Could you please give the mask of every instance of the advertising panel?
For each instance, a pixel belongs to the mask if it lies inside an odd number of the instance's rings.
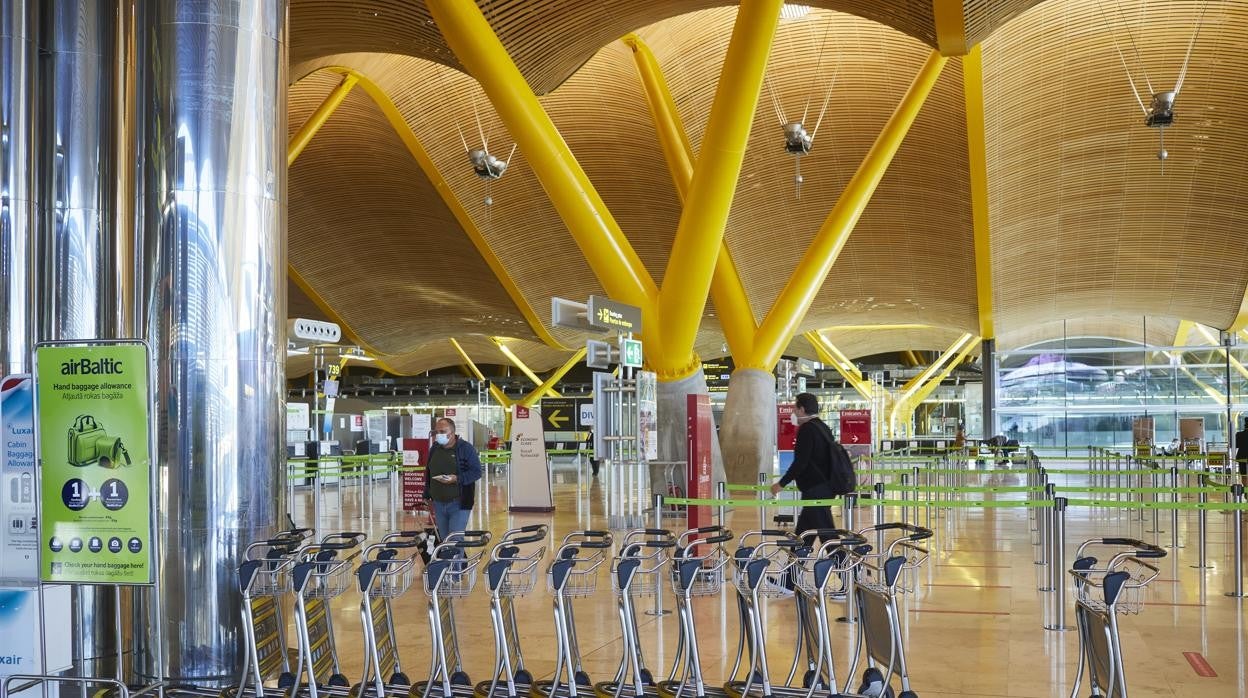
[[[62,641],[47,642],[42,664],[40,660],[41,651],[38,589],[33,587],[0,587],[0,637],[4,638],[0,658],[0,680],[16,674],[56,673],[72,666],[71,643],[64,640],[71,631],[71,603],[69,585],[47,586],[44,591],[45,614],[43,624],[50,639]]]
[[[657,373],[646,371],[639,371],[636,375],[636,379],[638,406],[638,425],[640,436],[642,459],[648,461],[658,459],[657,408]]]
[[[782,451],[793,451],[795,444],[797,430],[797,426],[791,423],[791,416],[794,411],[794,405],[790,404],[779,404],[777,407],[777,450]]]
[[[513,409],[512,434],[512,445],[508,478],[509,511],[554,511],[551,493],[549,465],[546,454],[544,430],[541,415],[537,410],[515,405]]]
[[[409,511],[413,511],[420,508],[424,494],[424,472],[410,469],[423,465],[426,461],[429,451],[429,438],[402,438],[402,465],[404,469],[401,478],[403,509]]]
[[[708,499],[712,497],[712,440],[714,436],[714,426],[709,394],[689,394],[687,398],[687,459],[688,467],[686,496],[690,498]],[[712,512],[709,506],[688,506],[686,510],[688,529],[712,525]]]
[[[594,404],[592,400],[577,400],[579,416],[579,425],[583,428],[591,428],[595,425],[594,416]]]
[[[33,413],[33,386],[29,375],[15,375],[4,378],[0,385],[0,432],[4,437],[3,448],[0,452],[0,528],[0,578],[30,583],[36,582],[38,576],[37,565],[37,508],[35,486],[35,451]]]
[[[41,581],[57,583],[152,584],[152,522],[150,441],[149,364],[146,346],[135,343],[85,345],[43,345],[36,349],[36,417],[38,428],[38,455],[41,466],[40,509]]]

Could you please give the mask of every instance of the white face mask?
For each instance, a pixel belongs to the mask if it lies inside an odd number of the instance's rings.
[[[450,434],[444,433],[437,433],[435,436],[435,440],[437,444],[444,446],[448,444],[450,440]]]
[[[790,413],[789,421],[793,425],[799,425],[799,417],[795,411]]]

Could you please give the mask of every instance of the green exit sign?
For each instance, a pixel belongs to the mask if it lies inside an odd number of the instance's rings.
[[[641,341],[629,339],[621,339],[620,356],[621,354],[621,364],[626,367],[641,368],[643,364],[643,346]]]

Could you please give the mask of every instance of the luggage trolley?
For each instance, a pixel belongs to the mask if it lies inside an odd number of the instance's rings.
[[[1137,615],[1143,608],[1144,590],[1159,573],[1159,568],[1143,560],[1164,558],[1167,552],[1158,546],[1127,538],[1098,538],[1085,541],[1077,550],[1075,562],[1069,572],[1073,576],[1080,650],[1080,660],[1071,694],[1071,698],[1077,698],[1086,665],[1093,696],[1099,698],[1127,698],[1128,694],[1122,656],[1117,615]],[[1104,567],[1097,567],[1098,559],[1084,554],[1092,546],[1117,549]]]
[[[738,654],[728,681],[724,686],[725,693],[734,698],[748,696],[755,687],[760,687],[762,698],[770,698],[776,694],[767,664],[762,614],[762,599],[782,598],[795,593],[789,588],[790,570],[798,558],[792,553],[803,543],[791,531],[770,529],[749,531],[741,536],[739,549],[733,554],[732,582],[736,591],[741,627],[738,645]],[[737,679],[743,658],[748,654],[744,679]]]
[[[514,600],[528,595],[536,585],[539,566],[546,551],[545,541],[549,532],[546,524],[535,524],[505,531],[492,551],[486,567],[486,577],[491,599],[490,609],[495,638],[495,664],[492,678],[477,685],[475,691],[476,698],[517,698],[520,694],[529,695],[533,679],[531,674],[525,667],[520,645]]]
[[[360,608],[365,654],[363,678],[351,691],[352,696],[370,696],[377,698],[388,695],[407,696],[411,681],[401,668],[393,617],[392,600],[400,597],[409,590],[415,575],[416,560],[421,554],[423,530],[393,532],[384,536],[380,542],[364,549],[362,563],[356,571],[360,592],[362,596]]]
[[[332,600],[350,588],[354,562],[361,552],[358,548],[367,536],[362,532],[344,532],[325,535],[319,542],[307,544],[300,548],[290,573],[295,599],[295,624],[298,643],[298,656],[293,684],[292,693],[306,687],[309,698],[316,698],[321,693],[345,693],[349,683],[341,671],[337,653],[330,606]],[[352,550],[345,558],[339,554]],[[302,683],[306,671],[307,683]]]
[[[473,531],[453,532],[431,552],[431,560],[426,567],[424,577],[424,589],[429,598],[428,611],[432,641],[430,674],[428,680],[414,684],[410,691],[411,698],[449,698],[453,697],[470,698],[474,692],[470,679],[464,671],[454,610],[454,599],[467,597],[475,587],[478,569],[491,536],[489,531]]]
[[[557,646],[555,673],[552,679],[534,682],[532,693],[535,698],[550,696],[574,698],[582,693],[593,694],[592,682],[583,668],[577,638],[572,599],[592,596],[597,587],[598,571],[606,560],[606,552],[613,544],[612,534],[606,531],[586,530],[569,533],[563,540],[548,568],[547,577],[548,587],[552,594]]]
[[[801,533],[802,546],[793,550],[795,560],[790,570],[797,604],[798,633],[793,663],[786,681],[787,686],[792,687],[804,655],[807,665],[801,680],[802,693],[809,698],[817,689],[827,693],[838,685],[835,672],[827,600],[846,598],[845,579],[861,561],[859,554],[867,552],[866,539],[861,535],[841,529],[814,529]]]
[[[702,670],[699,652],[699,645],[692,605],[692,598],[716,596],[722,592],[725,569],[733,559],[723,546],[734,537],[732,531],[721,526],[709,526],[683,532],[677,539],[672,561],[671,582],[676,598],[679,627],[679,637],[676,656],[667,680],[658,684],[657,691],[661,698],[706,698],[708,691]],[[723,697],[724,691],[718,687],[711,687],[710,695]]]
[[[220,693],[221,698],[231,698],[248,694],[263,698],[266,680],[275,680],[280,692],[296,684],[286,647],[286,624],[282,608],[282,596],[291,590],[290,573],[298,548],[312,535],[312,529],[301,529],[293,528],[270,539],[251,543],[244,551],[244,561],[238,568],[238,584],[242,599],[241,609],[243,634],[245,643],[244,664],[238,685],[225,688]]]
[[[860,529],[857,534],[871,540],[870,534],[876,534],[878,549],[860,548],[854,552],[858,558],[853,590],[858,613],[858,632],[845,691],[849,690],[849,682],[857,671],[864,649],[870,666],[864,671],[859,694],[892,698],[891,679],[896,674],[899,678],[902,690],[897,698],[918,698],[910,688],[905,656],[900,615],[897,605],[897,595],[914,591],[916,571],[927,559],[928,551],[917,543],[932,537],[931,529],[900,522],[889,522]]]
[[[596,684],[595,693],[601,698],[637,697],[646,694],[648,686],[653,696],[655,683],[652,673],[646,665],[639,635],[635,599],[656,595],[668,562],[668,551],[675,547],[677,539],[673,533],[664,529],[637,529],[627,533],[617,555],[613,558],[611,570],[612,587],[617,599],[617,611],[621,626],[623,649],[620,665],[613,680]],[[632,689],[625,694],[625,687]]]

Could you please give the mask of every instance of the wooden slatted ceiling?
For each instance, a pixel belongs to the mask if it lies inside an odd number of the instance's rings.
[[[1155,346],[1172,346],[1180,322],[1174,318],[1133,316],[1094,316],[1074,319],[1036,323],[999,335],[997,339],[997,351],[1003,351],[1024,348],[1038,343],[1066,337],[1103,337],[1143,343]]]
[[[475,332],[532,338],[532,332],[429,182],[366,94],[358,89],[353,91],[291,168],[289,190],[289,251],[291,263],[356,333],[384,354],[404,354],[431,340]],[[290,132],[294,132],[340,78],[326,73],[306,79],[290,92]]]
[[[442,367],[459,365],[463,360],[447,340],[435,340],[419,347],[414,351],[402,355],[386,357],[386,364],[402,375],[411,375]],[[559,367],[567,358],[566,354],[537,343],[523,340],[514,340],[507,345],[533,370],[540,373]],[[468,354],[479,365],[506,365],[508,361],[488,337],[477,335],[465,335],[458,340]],[[307,355],[287,356],[286,369],[288,377],[304,376],[313,370],[313,358]],[[377,365],[363,362],[352,362],[351,366],[368,367]]]
[[[770,89],[765,89],[756,117],[726,237],[743,275],[756,318],[762,319],[931,49],[882,25],[845,14],[815,11],[799,22],[782,22],[767,72]],[[976,326],[975,284],[960,63],[951,61],[833,269],[805,323],[805,329],[841,324],[882,323],[920,323],[972,328]],[[640,31],[662,64],[695,149],[702,136],[735,12],[728,8],[691,14]],[[791,121],[801,117],[807,98],[812,102],[806,125],[812,130],[833,74],[837,75],[831,103],[810,154],[800,159],[803,182],[799,199],[794,192],[795,158],[784,151],[781,125],[770,100],[773,92]],[[820,42],[827,42],[822,59],[818,58]]]
[[[970,47],[979,43],[997,29],[1011,19],[1044,0],[963,0],[965,32],[967,39],[966,45]]]
[[[1164,315],[1224,328],[1233,320],[1248,281],[1248,198],[1242,166],[1248,156],[1248,89],[1242,77],[1248,73],[1248,2],[1211,3],[1165,143],[1170,154],[1163,173],[1156,157],[1158,133],[1144,126],[1142,112],[1131,93],[1111,36],[1114,31],[1144,92],[1142,69],[1146,69],[1158,90],[1172,87],[1202,3],[1183,0],[1149,4],[1142,23],[1134,3],[1125,3],[1123,16],[1109,11],[1108,25],[1095,0],[1067,0],[1042,3],[1008,24],[984,42],[989,198],[998,327],[1005,333],[1051,319],[1106,315]],[[1142,64],[1132,57],[1127,27],[1140,49]]]
[[[900,329],[846,329],[832,328],[824,330],[823,334],[848,358],[853,359],[881,354],[911,350],[941,353],[948,349],[966,331],[940,327],[917,327]],[[814,351],[804,337],[796,337],[785,353],[818,360]],[[980,353],[976,348],[969,356],[976,357]]]
[[[600,48],[639,27],[701,9],[732,4],[727,0],[476,0],[531,85],[540,95],[553,90],[590,59]],[[417,57],[458,68],[458,62],[447,47],[422,0],[292,0],[290,9],[291,63],[298,75],[300,65],[329,55],[352,52],[390,53]],[[930,0],[814,0],[806,4],[855,14],[888,25],[932,46],[936,43]]]

